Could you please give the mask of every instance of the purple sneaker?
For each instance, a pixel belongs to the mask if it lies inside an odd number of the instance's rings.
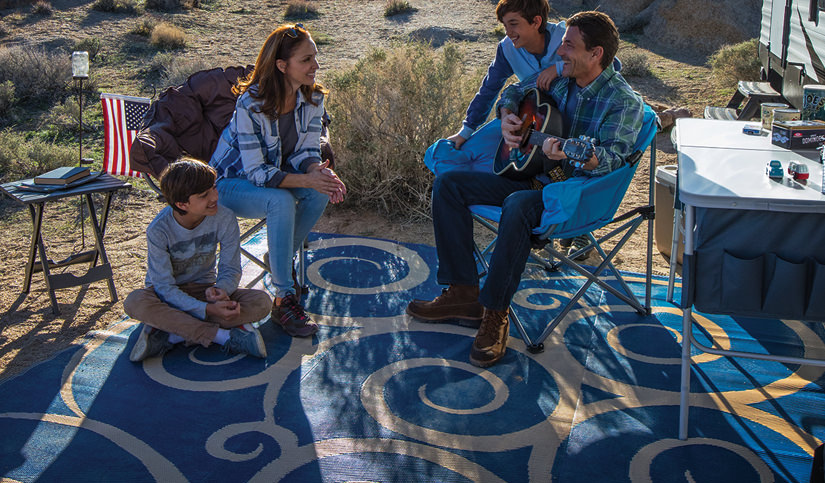
[[[294,294],[288,293],[281,301],[281,305],[277,306],[273,306],[271,319],[282,327],[290,336],[297,337],[307,337],[316,333],[318,329],[318,325],[307,316],[304,309],[296,299]]]

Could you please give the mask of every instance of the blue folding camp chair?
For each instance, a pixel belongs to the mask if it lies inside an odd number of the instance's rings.
[[[510,310],[511,320],[530,351],[536,353],[543,351],[543,342],[592,285],[596,284],[634,308],[640,314],[650,314],[651,282],[651,263],[653,236],[652,222],[654,217],[653,196],[655,161],[655,136],[659,129],[659,120],[652,108],[646,105],[643,124],[632,153],[622,168],[600,177],[578,177],[547,185],[542,189],[545,208],[540,225],[533,230],[534,237],[541,243],[547,243],[553,239],[568,238],[586,234],[591,243],[568,256],[555,249],[551,242],[543,247],[550,256],[546,259],[533,252],[530,257],[548,270],[556,270],[562,263],[585,276],[586,281],[577,292],[534,341],[530,338],[512,306]],[[636,297],[611,261],[645,219],[648,221],[646,291],[644,304]],[[649,205],[637,208],[618,216],[614,216],[632,180],[643,153],[650,148]],[[472,205],[470,209],[475,220],[496,234],[501,212],[500,206]],[[572,258],[592,249],[597,252],[602,261],[595,268],[578,265]],[[485,256],[495,245],[495,238],[483,251],[474,241],[474,250],[483,269],[481,276],[488,270]],[[462,169],[459,165],[441,166],[429,156],[427,165],[436,174],[447,169]],[[615,223],[622,224],[597,239],[591,233],[596,230]],[[601,243],[621,235],[620,239],[610,252],[605,252]],[[603,278],[607,268],[620,287],[614,287]]]

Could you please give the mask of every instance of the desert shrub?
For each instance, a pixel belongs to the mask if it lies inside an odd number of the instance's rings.
[[[622,55],[621,54],[622,68],[621,72],[623,76],[638,77],[645,77],[651,75],[649,60],[646,54],[639,52],[630,52]]]
[[[150,43],[156,47],[162,49],[177,49],[185,46],[185,34],[183,30],[176,26],[165,22],[159,22],[152,31],[150,39]]]
[[[752,39],[736,44],[723,46],[715,53],[710,57],[708,62],[712,70],[712,76],[724,85],[734,85],[740,80],[759,80],[761,63],[758,57],[758,43],[757,39]]]
[[[92,6],[93,9],[98,11],[114,13],[118,13],[135,14],[139,13],[139,8],[137,2],[134,0],[95,0]]]
[[[152,69],[158,73],[161,86],[172,86],[182,84],[191,75],[202,70],[216,67],[203,57],[198,57],[191,59],[184,58],[167,52],[162,52],[155,55],[152,61]]]
[[[466,109],[481,80],[482,71],[467,73],[464,68],[464,53],[456,44],[448,44],[438,51],[423,43],[398,44],[387,50],[373,50],[348,70],[334,74],[327,80],[332,93],[327,105],[333,119],[331,136],[338,162],[337,170],[348,187],[347,203],[355,206],[373,208],[390,216],[421,219],[429,214],[429,197],[432,175],[422,162],[425,150],[434,140],[452,134],[460,125]]]
[[[147,9],[165,12],[169,12],[196,6],[197,0],[146,0],[145,6]]]
[[[96,37],[90,37],[76,42],[72,50],[75,51],[84,51],[88,52],[89,58],[92,62],[101,50],[101,40]]]
[[[506,31],[503,25],[503,24],[500,23],[496,25],[496,26],[491,32],[491,34],[494,38],[501,39],[506,35]]]
[[[63,146],[34,139],[29,141],[22,135],[10,130],[0,131],[0,182],[6,182],[29,177],[62,166],[69,166],[77,163],[77,150],[71,147]]]
[[[318,16],[318,13],[316,5],[309,1],[305,0],[289,0],[284,15],[284,19],[303,19],[314,18]]]
[[[408,0],[387,0],[387,1],[384,13],[384,17],[390,17],[396,15],[416,11],[409,2]]]
[[[333,40],[332,36],[326,33],[322,32],[312,32],[311,35],[317,46],[332,44]]]
[[[158,22],[156,19],[149,17],[143,18],[137,21],[134,27],[130,31],[130,33],[146,37],[150,37],[155,27],[157,26]]]
[[[15,95],[15,89],[14,84],[9,80],[0,83],[0,117],[6,117],[10,109],[16,100]]]
[[[71,64],[70,57],[63,51],[48,52],[28,46],[14,46],[7,48],[0,47],[0,82],[11,81],[15,89],[16,97],[19,101],[27,101],[31,100],[48,101],[62,97],[67,91],[67,87],[71,78]]]
[[[48,16],[52,15],[53,11],[53,7],[48,1],[42,0],[38,0],[32,4],[32,13],[37,15]]]

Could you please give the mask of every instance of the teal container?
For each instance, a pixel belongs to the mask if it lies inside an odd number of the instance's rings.
[[[825,121],[825,85],[807,85],[803,87],[803,104],[801,116],[802,120],[821,120]]]

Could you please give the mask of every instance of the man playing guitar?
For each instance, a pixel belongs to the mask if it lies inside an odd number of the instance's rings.
[[[408,304],[407,313],[418,319],[433,322],[442,322],[454,319],[481,323],[471,350],[470,361],[475,365],[489,368],[505,355],[509,327],[508,308],[519,282],[531,249],[531,230],[539,225],[544,206],[540,187],[550,179],[543,173],[531,180],[516,180],[490,173],[463,171],[449,171],[436,177],[434,185],[432,211],[439,266],[437,276],[438,282],[449,286],[433,301],[414,300]],[[562,113],[564,137],[586,136],[595,140],[593,154],[572,172],[572,176],[600,176],[620,167],[631,153],[643,119],[643,101],[611,66],[618,48],[618,32],[612,20],[605,13],[591,11],[575,14],[567,20],[565,34],[557,52],[564,62],[562,75],[551,83],[549,93]],[[472,247],[473,224],[469,205],[493,205],[502,207],[498,241],[492,254],[487,279],[480,291]],[[504,92],[498,109],[507,143],[514,147],[521,142],[521,136],[513,133],[523,123],[514,111],[521,99],[524,86],[515,85]],[[548,158],[566,162],[558,139],[548,138],[541,148]]]

